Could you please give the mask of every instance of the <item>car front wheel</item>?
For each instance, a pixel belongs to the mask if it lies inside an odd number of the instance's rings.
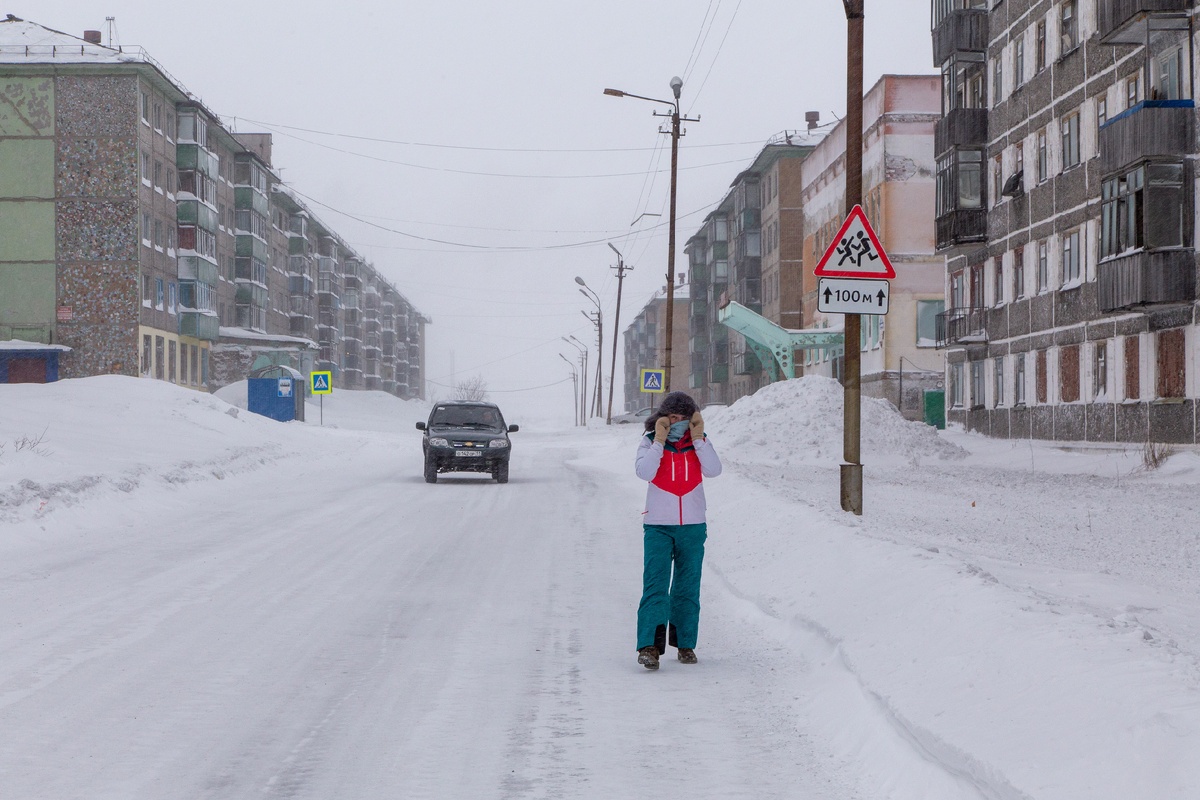
[[[437,482],[438,473],[436,460],[427,456],[424,463],[424,477],[426,482],[433,484]]]
[[[507,460],[496,465],[493,470],[493,478],[499,483],[507,483],[509,476],[509,465]]]

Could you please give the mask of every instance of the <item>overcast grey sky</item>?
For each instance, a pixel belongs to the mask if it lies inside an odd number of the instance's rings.
[[[303,0],[215,0],[190,6],[144,0],[10,0],[6,12],[77,36],[90,27],[108,33],[104,17],[115,16],[115,42],[141,46],[235,130],[275,132],[274,160],[287,184],[323,205],[313,206],[429,317],[429,377],[440,384],[480,374],[512,417],[571,411],[569,384],[536,391],[508,391],[549,384],[570,373],[557,354],[575,352],[559,340],[565,334],[593,343],[596,334],[580,312],[590,308],[572,278],[581,275],[605,303],[605,365],[610,359],[616,284],[610,240],[635,269],[626,277],[621,314],[624,326],[663,282],[666,268],[669,137],[659,134],[654,104],[602,95],[605,86],[667,99],[672,75],[684,77],[682,107],[702,121],[688,125],[680,156],[677,239],[680,247],[766,140],[784,129],[804,128],[804,112],[815,109],[826,123],[844,114],[845,16],[840,0],[606,0],[587,4],[542,0],[330,4]],[[928,0],[866,0],[866,87],[884,73],[932,73]]]

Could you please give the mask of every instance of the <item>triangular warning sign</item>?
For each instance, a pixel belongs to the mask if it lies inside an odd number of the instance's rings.
[[[838,231],[817,266],[814,275],[821,277],[872,278],[896,278],[896,273],[860,205],[855,205]]]
[[[323,375],[319,375],[314,377],[313,384],[315,390],[324,390],[328,388],[327,378]]]

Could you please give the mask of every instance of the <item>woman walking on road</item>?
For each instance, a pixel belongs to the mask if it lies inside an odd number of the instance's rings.
[[[644,517],[644,558],[643,591],[638,613],[637,634],[638,663],[654,671],[668,644],[678,648],[678,661],[687,664],[697,664],[695,652],[698,630],[701,569],[707,532],[702,478],[719,476],[722,467],[716,452],[704,433],[704,423],[695,400],[683,392],[670,392],[646,422],[646,432],[639,445],[635,465],[636,476],[649,482]]]

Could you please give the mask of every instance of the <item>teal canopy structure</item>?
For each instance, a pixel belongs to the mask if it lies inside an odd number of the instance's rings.
[[[798,349],[811,349],[841,351],[844,339],[842,331],[834,329],[818,329],[788,330],[735,301],[728,301],[718,309],[718,322],[725,325],[743,336],[771,376],[772,381],[795,378],[794,352]]]

